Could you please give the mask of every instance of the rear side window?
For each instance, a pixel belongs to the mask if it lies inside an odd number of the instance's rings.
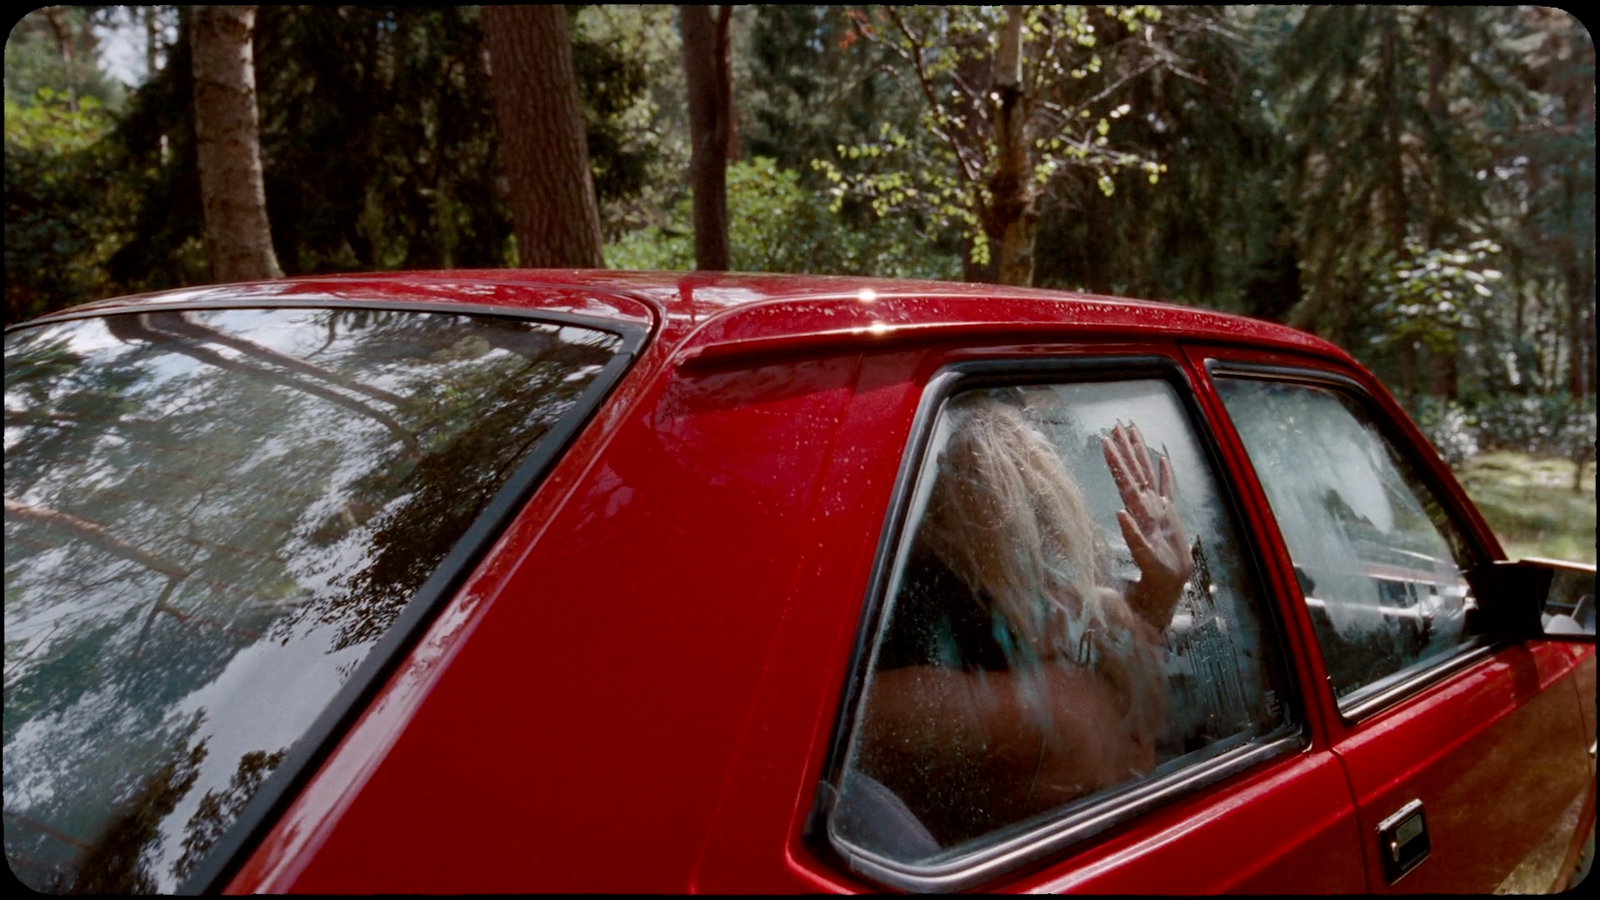
[[[831,840],[859,871],[900,887],[956,889],[1089,834],[1153,801],[1165,778],[1291,734],[1283,693],[1286,683],[1272,631],[1259,606],[1254,577],[1184,406],[1166,380],[1146,380],[981,388],[954,394],[939,413],[916,483],[828,826]]]
[[[69,320],[10,333],[5,350],[5,510],[4,847],[11,870],[32,889],[67,892],[171,892],[202,864],[243,808],[392,627],[487,509],[507,506],[503,493],[526,489],[538,464],[595,404],[624,340],[596,327],[515,319],[371,309],[237,309],[165,312]]]
[[[1344,712],[1463,649],[1482,642],[1469,627],[1470,591],[1463,573],[1477,561],[1430,488],[1418,476],[1404,453],[1386,439],[1364,408],[1344,392],[1314,385],[1218,378],[1217,387],[1260,480],[1292,560],[1321,649],[1330,683]]]

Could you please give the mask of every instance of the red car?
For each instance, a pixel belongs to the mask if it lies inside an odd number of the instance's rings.
[[[79,306],[6,333],[4,839],[7,862],[22,884],[45,891],[373,892],[1018,890],[1120,893],[1559,890],[1588,868],[1595,821],[1594,567],[1513,563],[1425,440],[1374,378],[1333,345],[1276,325],[1156,303],[988,286],[830,278],[491,271],[311,278],[177,291]]]

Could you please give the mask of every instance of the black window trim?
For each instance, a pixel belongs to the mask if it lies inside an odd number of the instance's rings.
[[[382,687],[533,493],[549,470],[592,419],[643,349],[650,331],[642,325],[570,313],[480,304],[351,299],[326,297],[212,299],[68,311],[8,327],[6,333],[70,321],[162,312],[228,309],[360,309],[522,320],[557,326],[568,325],[609,333],[621,339],[618,350],[574,403],[574,410],[541,438],[411,598],[394,621],[258,789],[190,875],[175,887],[179,895],[221,892]]]
[[[1335,695],[1335,706],[1345,726],[1357,725],[1493,655],[1507,642],[1479,636],[1434,659],[1403,670],[1373,683],[1384,686],[1373,692],[1360,695],[1355,703],[1345,704]],[[1344,373],[1280,364],[1266,364],[1207,358],[1204,365],[1214,387],[1218,378],[1298,384],[1330,390],[1347,396],[1365,411],[1384,439],[1405,457],[1415,457],[1416,449],[1405,435],[1395,428],[1389,416],[1376,414],[1377,404],[1365,385]],[[1430,466],[1418,465],[1413,458],[1411,468],[1433,496],[1471,552],[1482,562],[1496,558],[1479,542],[1474,529],[1462,527],[1462,515]],[[1252,477],[1261,484],[1253,459],[1244,454]],[[1237,429],[1224,403],[1220,405],[1230,428]],[[1319,641],[1316,652],[1324,652]]]
[[[933,865],[906,864],[854,847],[833,832],[830,820],[845,766],[890,581],[905,549],[907,515],[938,416],[952,395],[972,388],[1158,379],[1172,386],[1209,464],[1219,498],[1242,540],[1250,531],[1208,418],[1204,415],[1184,366],[1174,358],[1153,353],[1084,357],[1021,357],[966,360],[948,364],[935,373],[924,387],[894,485],[870,576],[835,722],[814,801],[804,827],[803,839],[853,872],[890,887],[919,892],[949,892],[981,886],[1245,770],[1308,749],[1310,742],[1299,680],[1293,670],[1280,609],[1263,593],[1259,607],[1263,640],[1274,641],[1284,677],[1280,701],[1286,723],[1273,735],[1222,747],[1216,754],[1084,802],[1070,805],[1036,827]],[[1243,540],[1241,562],[1265,591],[1265,564],[1251,541]]]

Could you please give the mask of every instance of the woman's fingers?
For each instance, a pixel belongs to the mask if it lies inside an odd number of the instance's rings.
[[[1152,466],[1150,452],[1138,428],[1118,422],[1102,442],[1106,460],[1125,507],[1116,516],[1136,562],[1143,572],[1156,572],[1181,579],[1187,577],[1187,543],[1182,524],[1175,505],[1175,479],[1169,459],[1162,457],[1156,466]]]
[[[1163,499],[1171,496],[1171,469],[1164,470],[1159,479],[1151,465],[1149,452],[1136,426],[1125,426],[1118,421],[1108,437],[1102,439],[1103,451],[1112,477],[1125,507],[1143,531],[1155,530],[1163,517]]]
[[[1111,431],[1109,436],[1102,438],[1102,444],[1107,464],[1116,485],[1125,498],[1130,490],[1136,487],[1127,461],[1123,454],[1120,439],[1120,424]]]
[[[1150,465],[1150,454],[1139,430],[1135,424],[1127,427],[1127,437],[1130,452],[1133,457],[1143,485],[1151,488],[1155,487],[1155,474]]]
[[[1122,533],[1136,565],[1143,572],[1157,566],[1156,554],[1134,517],[1124,510],[1118,510],[1116,516]]]
[[[1140,573],[1140,580],[1129,586],[1126,598],[1130,607],[1159,632],[1166,628],[1173,606],[1193,572],[1190,549],[1175,499],[1175,478],[1170,460],[1164,456],[1152,464],[1151,454],[1138,427],[1118,422],[1102,441],[1106,462],[1126,509],[1116,511],[1117,521],[1131,556]]]
[[[1108,464],[1111,469],[1113,477],[1125,499],[1132,493],[1136,492],[1145,485],[1146,480],[1131,445],[1126,431],[1119,422],[1112,430],[1108,438],[1103,439]]]

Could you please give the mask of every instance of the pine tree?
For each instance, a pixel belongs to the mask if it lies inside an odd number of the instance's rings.
[[[493,73],[502,155],[508,177],[521,266],[604,268],[599,216],[588,156],[565,8],[557,6],[485,7],[484,20]]]

